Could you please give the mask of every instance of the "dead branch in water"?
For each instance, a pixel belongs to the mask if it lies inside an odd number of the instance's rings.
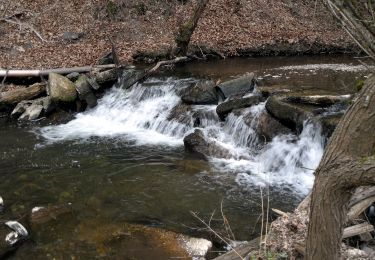
[[[181,56],[183,57],[176,57],[175,59],[171,60],[166,60],[157,62],[157,63],[155,66],[148,70],[144,73],[137,79],[131,84],[128,86],[130,87],[137,83],[138,82],[146,79],[151,75],[154,73],[162,66],[174,64],[184,62],[189,60],[189,58],[185,56]]]

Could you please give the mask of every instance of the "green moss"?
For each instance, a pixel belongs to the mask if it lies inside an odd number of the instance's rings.
[[[136,11],[137,15],[141,16],[146,14],[147,9],[146,5],[142,2],[139,3],[134,6],[134,7]]]
[[[364,80],[362,79],[360,79],[356,81],[355,86],[355,87],[358,93],[363,87],[364,85]]]
[[[109,17],[115,17],[117,15],[118,11],[118,7],[114,1],[108,1],[106,7],[106,12]]]

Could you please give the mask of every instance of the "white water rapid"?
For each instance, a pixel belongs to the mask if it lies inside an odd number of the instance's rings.
[[[289,135],[280,135],[264,146],[255,131],[259,117],[266,107],[264,103],[228,115],[225,122],[221,122],[216,114],[216,106],[205,105],[193,106],[189,109],[184,109],[183,105],[178,106],[181,102],[178,92],[184,82],[191,81],[192,79],[181,80],[172,78],[165,80],[150,79],[146,82],[135,86],[130,90],[114,87],[106,93],[95,108],[79,114],[71,121],[65,124],[43,127],[36,131],[49,142],[60,142],[66,140],[76,140],[89,141],[91,137],[121,138],[133,141],[137,144],[147,145],[160,144],[172,146],[183,146],[183,137],[190,133],[194,130],[194,114],[199,116],[199,128],[209,140],[216,143],[230,151],[231,159],[210,158],[213,167],[220,172],[233,173],[236,177],[237,183],[242,186],[263,186],[268,185],[286,187],[300,194],[306,194],[312,186],[313,180],[313,171],[318,165],[323,153],[323,139],[319,130],[311,124],[306,123],[302,132],[299,136]]]

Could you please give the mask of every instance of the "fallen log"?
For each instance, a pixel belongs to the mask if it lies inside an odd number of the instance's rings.
[[[78,72],[80,73],[85,72],[89,72],[98,69],[105,69],[114,68],[117,66],[114,64],[109,64],[105,65],[98,65],[88,66],[78,67],[64,68],[60,68],[41,70],[12,70],[1,69],[0,72],[0,77],[33,77],[46,76],[50,73],[64,74],[68,74],[74,72]]]
[[[374,231],[374,226],[366,222],[364,223],[363,223],[348,227],[344,229],[343,235],[343,239],[366,233]]]
[[[349,205],[349,211],[347,215],[347,221],[352,221],[359,217],[360,213],[361,214],[369,207],[375,202],[375,186],[362,186],[358,188],[357,188],[351,198]],[[311,192],[300,204],[298,207],[299,210],[306,209],[310,210],[309,209],[311,197]]]
[[[9,105],[16,104],[24,100],[29,100],[34,98],[40,95],[46,91],[46,84],[42,83],[37,83],[25,88],[21,88],[3,92],[0,92],[0,104],[4,104]]]
[[[354,220],[360,216],[365,210],[375,202],[375,196],[371,197],[370,197],[352,206],[349,211],[347,215],[348,220],[350,221]]]
[[[363,186],[356,189],[349,203],[349,208],[361,202],[362,201],[375,196],[375,186]]]
[[[343,236],[342,239],[364,234],[368,234],[370,232],[374,231],[374,226],[368,223],[362,223],[356,225],[345,228],[343,232]],[[300,254],[304,256],[306,255],[306,250],[305,243],[302,241],[296,241],[293,245],[294,249]]]

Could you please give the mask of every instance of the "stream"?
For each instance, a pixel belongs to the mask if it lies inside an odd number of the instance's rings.
[[[171,118],[171,112],[180,102],[179,91],[188,83],[204,77],[222,81],[253,71],[264,83],[285,85],[290,88],[315,89],[337,94],[355,93],[355,81],[366,76],[366,69],[353,58],[340,56],[302,57],[243,58],[187,64],[152,78],[128,90],[121,89],[121,81],[105,93],[95,108],[78,114],[69,123],[57,125],[46,125],[43,121],[31,124],[0,124],[0,193],[9,209],[0,215],[1,219],[20,218],[35,207],[71,203],[72,212],[35,229],[29,242],[25,243],[11,258],[83,258],[123,256],[130,258],[122,244],[114,240],[107,241],[90,233],[94,229],[111,225],[133,223],[160,228],[193,236],[211,238],[212,234],[190,213],[195,212],[204,220],[210,223],[212,229],[223,232],[222,213],[228,218],[235,240],[250,240],[260,233],[261,193],[269,200],[270,207],[286,211],[293,210],[313,186],[313,171],[318,165],[324,151],[325,141],[319,128],[306,122],[300,135],[280,135],[265,145],[254,132],[260,113],[266,108],[264,102],[244,110],[240,113],[231,113],[223,123],[219,120],[213,105],[197,105],[178,113],[179,119]],[[200,114],[200,128],[206,137],[214,140],[230,151],[230,158],[210,158],[204,160],[184,150],[183,137],[195,130],[192,114]],[[140,240],[135,246],[138,251],[147,251],[147,246]],[[147,254],[138,259],[148,258]]]

